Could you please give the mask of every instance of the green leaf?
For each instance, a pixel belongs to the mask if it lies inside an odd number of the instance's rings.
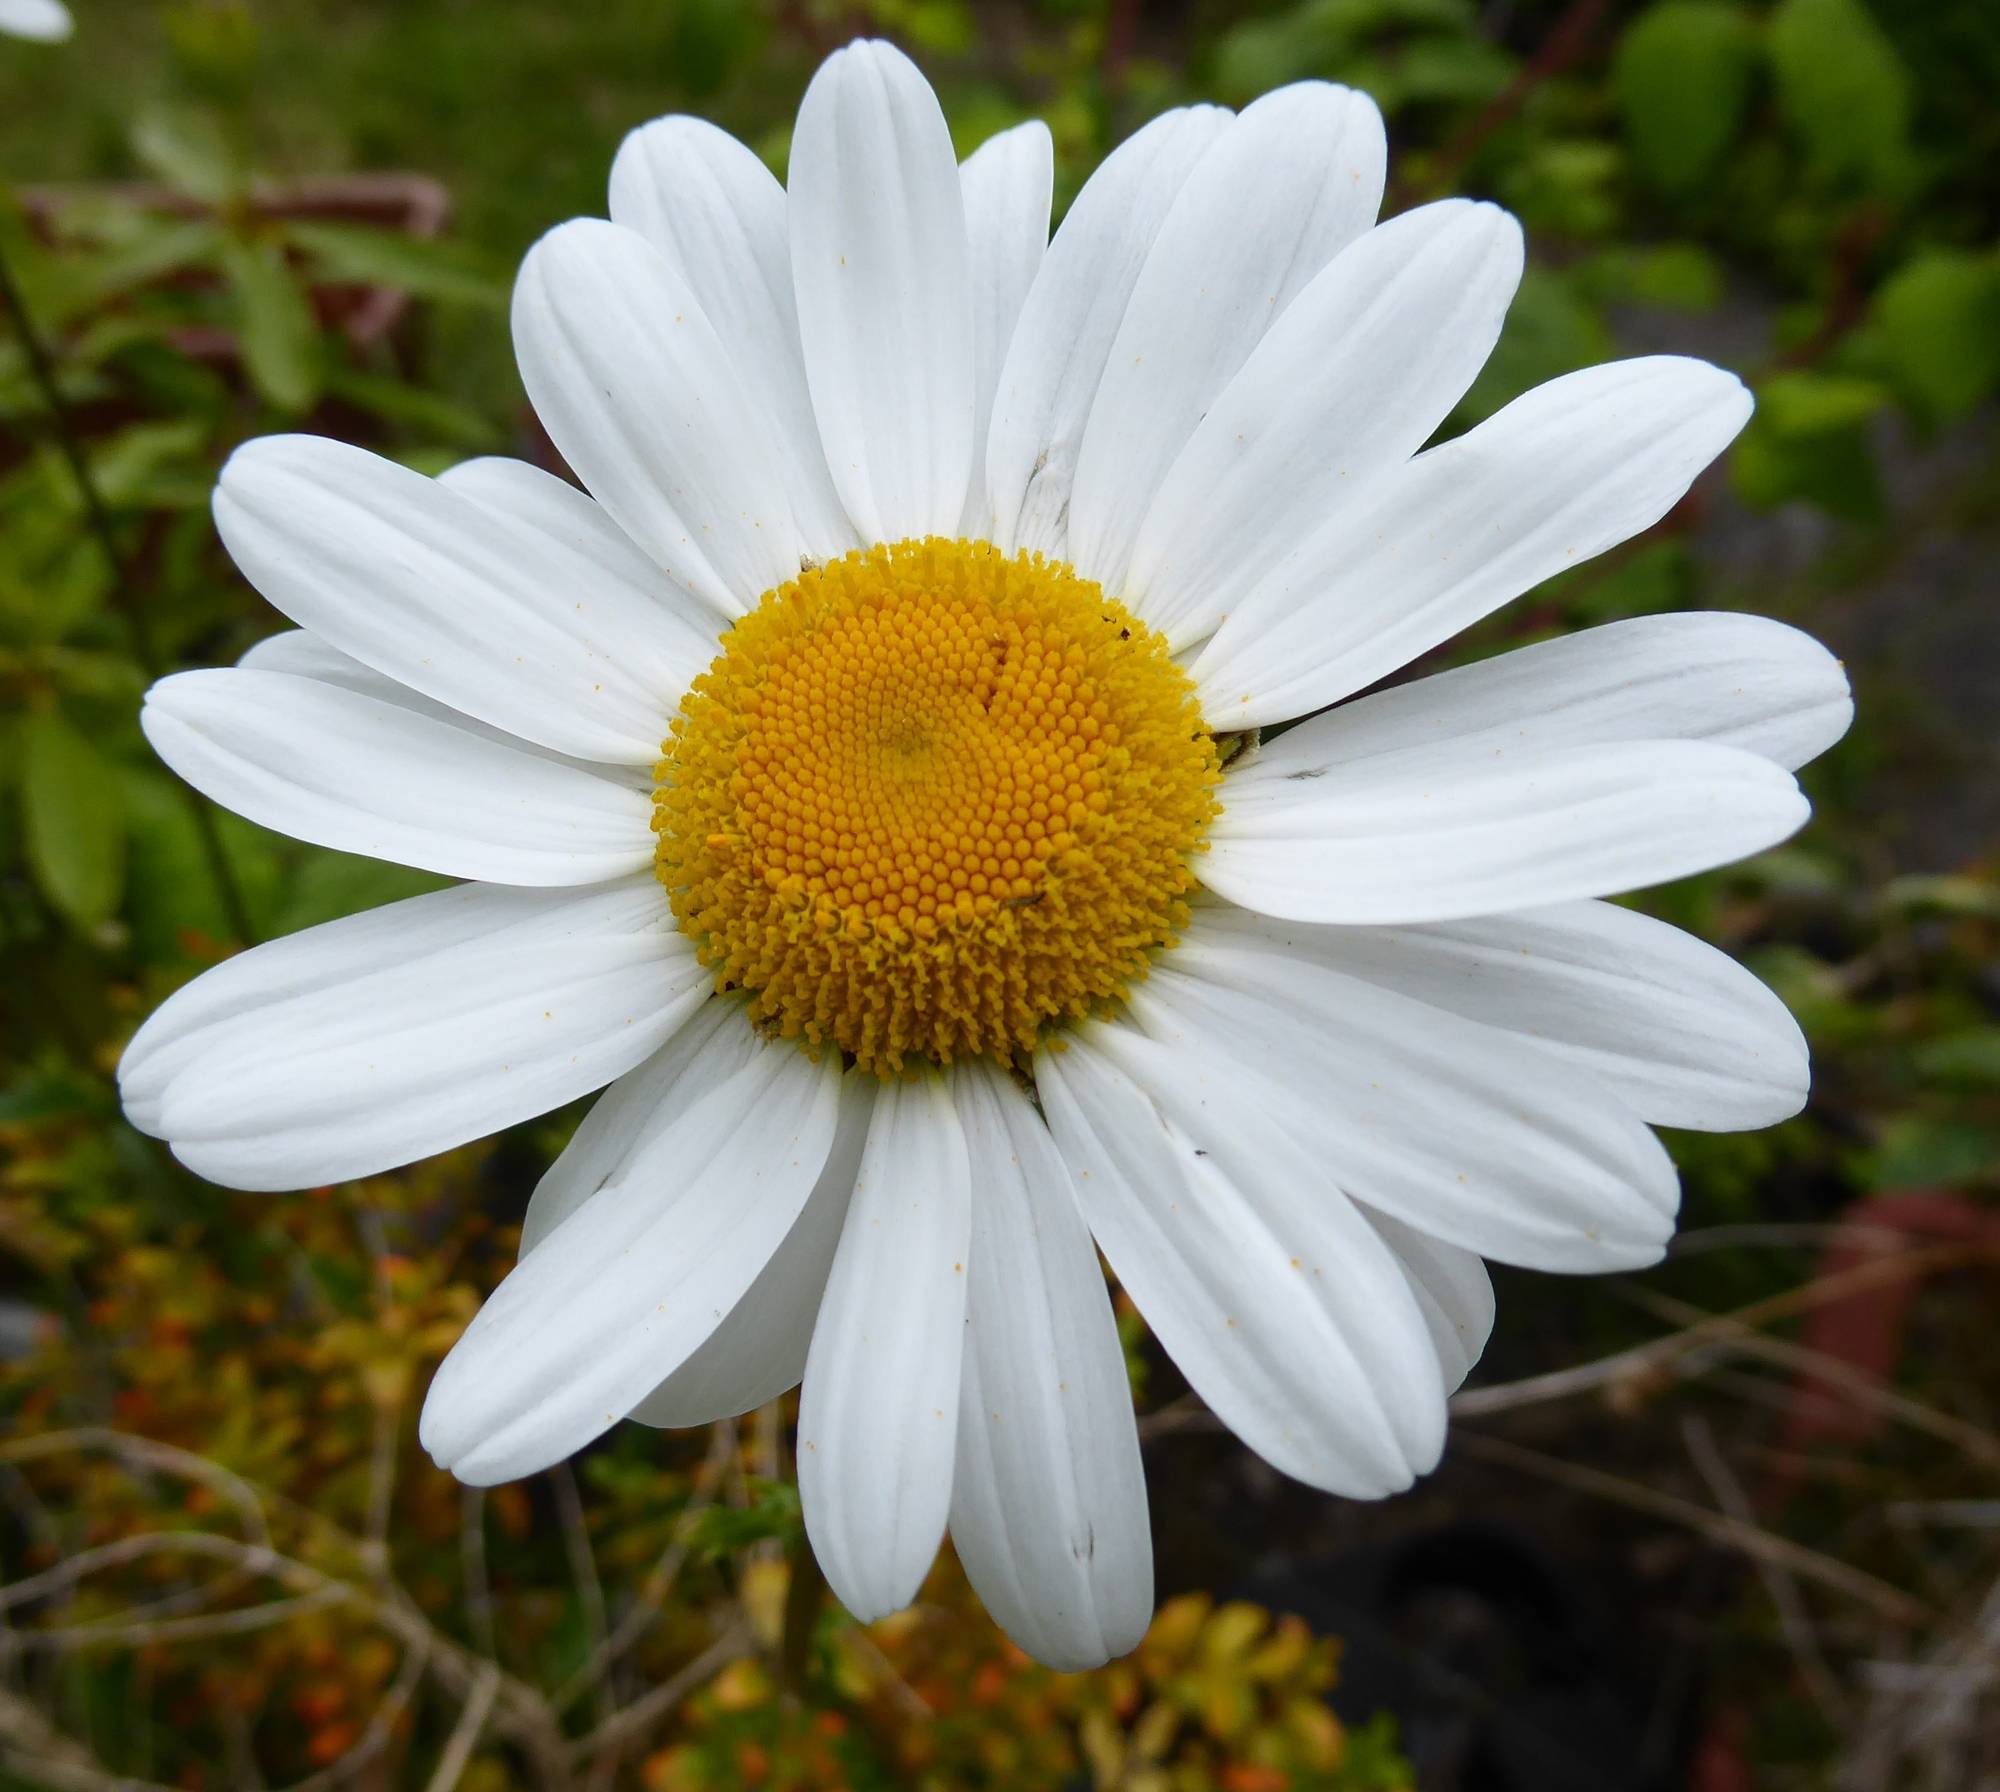
[[[1460,408],[1467,420],[1479,421],[1527,390],[1557,376],[1610,358],[1616,349],[1602,318],[1579,294],[1575,284],[1562,273],[1530,265],[1507,317],[1499,342]]]
[[[1598,560],[1561,576],[1546,589],[1546,595],[1579,624],[1594,624],[1685,607],[1689,600],[1690,573],[1686,546],[1678,540],[1668,539],[1647,544],[1614,563]]]
[[[1771,376],[1758,390],[1758,409],[1731,457],[1731,476],[1740,497],[1759,509],[1800,498],[1835,515],[1860,522],[1878,521],[1884,511],[1881,483],[1867,429],[1870,419],[1890,402],[1890,393],[1876,381],[1800,369]]]
[[[1918,256],[1892,276],[1877,295],[1875,310],[1886,356],[1898,385],[1922,411],[1935,420],[1949,422],[1970,413],[2000,382],[2000,258],[1950,251],[1935,251]]]
[[[753,1476],[745,1478],[749,1504],[741,1508],[719,1505],[707,1507],[687,1526],[684,1537],[691,1548],[704,1554],[720,1556],[735,1553],[765,1539],[777,1538],[789,1544],[796,1542],[801,1530],[799,1497],[796,1485]]]
[[[357,225],[296,220],[285,225],[288,241],[311,257],[317,277],[341,282],[392,287],[416,296],[489,307],[501,307],[507,295],[504,279],[488,261],[462,245],[425,240]]]
[[[1670,0],[1641,14],[1619,42],[1613,78],[1633,160],[1653,186],[1669,195],[1689,192],[1712,172],[1741,127],[1760,56],[1756,28],[1741,11],[1718,0]]]
[[[130,824],[130,873],[126,912],[136,954],[142,963],[163,964],[213,956],[216,946],[235,937],[218,886],[205,832],[197,825],[191,791],[151,765],[126,768],[119,787]],[[233,878],[260,933],[273,933],[272,911],[294,844],[218,809],[212,819]]]
[[[1825,434],[1862,423],[1888,405],[1890,395],[1879,383],[1850,376],[1801,370],[1776,374],[1765,381],[1758,391],[1758,417],[1779,435],[1794,439]]]
[[[205,506],[213,480],[213,466],[206,452],[208,433],[205,421],[197,416],[164,421],[133,424],[91,446],[90,459],[92,474],[106,502],[116,508],[183,508]]]
[[[1984,1026],[1953,1032],[1923,1043],[1915,1052],[1915,1063],[1925,1079],[1948,1084],[2000,1087],[2000,1026]]]
[[[672,66],[691,94],[705,97],[719,89],[753,46],[755,10],[735,0],[681,0],[674,13]]]
[[[1770,21],[1770,48],[1782,109],[1816,169],[1827,176],[1878,186],[1886,184],[1907,159],[1911,81],[1894,47],[1861,0],[1781,0]]]
[[[1525,144],[1498,172],[1501,200],[1516,212],[1532,237],[1551,235],[1586,241],[1604,240],[1618,231],[1622,217],[1620,187],[1626,159],[1617,144],[1596,137],[1564,135]]]
[[[303,855],[275,917],[275,930],[285,934],[446,887],[449,880],[406,867],[314,848]]]
[[[1769,509],[1788,501],[1803,500],[1841,518],[1862,523],[1878,523],[1886,513],[1881,482],[1870,441],[1860,425],[1789,437],[1760,418],[1755,418],[1737,442],[1729,460],[1730,476],[1737,495],[1754,508]]]
[[[1400,104],[1439,103],[1474,106],[1494,99],[1507,85],[1516,70],[1513,58],[1481,36],[1470,35],[1459,38],[1437,38],[1411,43],[1388,61],[1386,70]]]
[[[181,193],[215,206],[240,194],[248,186],[247,171],[213,119],[201,113],[162,108],[143,115],[131,130],[131,141],[135,155],[148,170]]]
[[[1712,310],[1724,297],[1725,277],[1719,260],[1696,244],[1664,244],[1635,256],[1630,297],[1639,302],[1693,312]]]
[[[386,456],[429,478],[437,478],[464,460],[466,456],[463,447],[426,445],[394,447],[385,451]]]
[[[1480,33],[1475,9],[1465,0],[1307,0],[1287,11],[1234,24],[1223,33],[1214,51],[1213,76],[1217,97],[1238,104],[1304,76],[1332,76],[1366,89],[1389,114],[1412,101],[1484,98],[1505,82],[1513,64]],[[1370,53],[1384,39],[1396,40],[1387,55]]]
[[[33,1072],[0,1094],[0,1126],[24,1126],[55,1119],[88,1114],[95,1109],[101,1111],[103,1096],[73,1071],[66,1067],[47,1072]]]
[[[56,708],[31,711],[23,725],[21,800],[26,852],[35,880],[56,910],[81,931],[95,929],[114,915],[123,889],[126,859],[126,826],[115,771]]]
[[[1326,52],[1319,33],[1296,14],[1241,22],[1226,31],[1214,55],[1216,91],[1233,101],[1241,101],[1317,71]]]
[[[148,682],[140,668],[126,654],[58,646],[45,651],[40,657],[45,672],[60,691],[96,701],[111,701],[136,707]]]
[[[1883,889],[1879,898],[1884,911],[1914,913],[1930,912],[2000,921],[2000,885],[1989,879],[1969,874],[1908,874],[1892,879]]]
[[[500,442],[502,430],[491,418],[445,395],[413,386],[397,379],[338,369],[328,378],[328,392],[402,428],[461,450],[490,451]]]
[[[877,27],[908,45],[912,53],[922,57],[966,56],[977,44],[978,27],[973,7],[964,0],[871,0],[870,15]],[[715,0],[698,0],[692,11],[697,20],[706,12],[723,10]]]
[[[1722,301],[1726,285],[1725,271],[1716,256],[1694,242],[1668,242],[1649,247],[1619,246],[1602,250],[1577,268],[1578,277],[1593,297],[1603,301],[1633,303],[1692,312],[1710,311]]]
[[[295,413],[307,410],[317,398],[320,379],[317,322],[304,289],[289,266],[282,245],[275,241],[232,238],[224,245],[221,258],[236,306],[236,320],[245,367],[257,391],[278,409]]]
[[[99,303],[212,259],[222,238],[218,225],[210,218],[147,221],[147,226],[84,262],[79,269],[78,296],[82,302]]]
[[[1984,1177],[2000,1157],[2000,1138],[1988,1129],[1969,1122],[1908,1114],[1888,1120],[1875,1146],[1861,1154],[1857,1168],[1866,1186],[1876,1190],[1955,1185]]]

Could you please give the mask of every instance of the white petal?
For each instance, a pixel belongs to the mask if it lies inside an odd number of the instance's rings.
[[[798,1385],[804,1373],[810,1342],[858,1170],[879,1080],[870,1073],[853,1069],[842,1080],[839,1124],[824,1167],[803,1211],[754,1283],[710,1337],[630,1412],[631,1419],[657,1427],[690,1427],[749,1412]]]
[[[1021,308],[1043,260],[1048,241],[1053,182],[1053,143],[1047,126],[1037,119],[992,136],[960,165],[974,314],[975,381],[972,467],[959,533],[969,538],[986,538],[990,527],[984,459],[995,388]]]
[[[674,582],[632,540],[588,493],[528,462],[488,455],[463,461],[437,476],[439,483],[482,506],[494,526],[522,543],[525,552],[547,554],[557,548],[571,554],[558,595],[588,594],[593,603],[615,590],[621,609],[640,615],[659,614],[653,623],[679,687],[660,693],[669,708],[717,655],[720,626],[714,609]]]
[[[646,874],[586,893],[545,893],[477,885],[425,896],[260,947],[214,970],[163,1005],[135,1038],[120,1072],[135,1119],[168,1140],[184,1163],[208,1179],[236,1188],[302,1188],[378,1172],[461,1144],[579,1097],[620,1075],[660,1045],[706,999],[710,977],[672,925],[655,880]]]
[[[666,677],[683,689],[717,657],[719,627],[713,611],[675,585],[645,557],[587,494],[537,467],[504,457],[477,457],[440,473],[438,483],[482,506],[492,531],[514,534],[525,552],[545,558],[569,549],[575,558],[562,577],[562,590],[596,593],[611,585],[641,616],[655,610],[653,651],[665,662]],[[307,629],[276,633],[252,646],[236,662],[243,668],[307,676],[392,703],[595,774],[652,789],[652,762],[615,764],[562,755],[433,700],[352,658]]]
[[[1147,1501],[1130,1388],[1105,1282],[1065,1166],[1043,1121],[1011,1078],[977,1062],[954,1070],[952,1087],[971,1162],[973,1215],[965,1356],[950,1530],[967,1575],[996,1622],[1024,1650],[1059,1672],[1093,1668],[1136,1647],[1151,1620],[1153,1574]]]
[[[884,1085],[876,1100],[863,1157],[813,1335],[804,1376],[798,1430],[798,1476],[807,1535],[833,1592],[856,1618],[868,1622],[911,1602],[937,1550],[950,1506],[963,1348],[970,1213],[970,1172],[963,1132],[940,1078]]]
[[[516,355],[531,403],[558,450],[617,525],[675,580],[726,618],[745,613],[762,593],[795,576],[811,546],[793,513],[773,422],[750,393],[691,288],[642,236],[603,220],[578,219],[557,227],[530,249],[516,285],[512,314]]]
[[[844,1078],[838,1131],[815,1188],[798,1218],[758,1277],[714,1332],[627,1415],[641,1422],[661,1426],[695,1426],[750,1410],[797,1384],[860,1157],[876,1078],[856,1071]],[[533,1192],[522,1226],[521,1254],[536,1250],[568,1217],[615,1179],[693,1106],[764,1049],[740,1001],[714,999],[651,1058],[607,1089]]]
[[[1131,1014],[1149,1034],[1184,1052],[1256,1067],[1270,1115],[1354,1199],[1484,1257],[1536,1268],[1588,1272],[1635,1267],[1657,1260],[1672,1229],[1679,1196],[1674,1165],[1646,1127],[1592,1075],[1528,1042],[1284,953],[1203,928],[1204,914],[1165,964],[1132,992]]]
[[[640,127],[627,135],[612,165],[609,195],[610,218],[648,239],[694,294],[722,341],[738,378],[765,410],[784,466],[793,512],[815,554],[831,558],[859,545],[825,468],[806,382],[790,268],[784,189],[758,157],[726,132],[695,116],[668,116]]]
[[[1316,776],[1334,765],[1423,747],[1493,757],[1526,749],[1599,746],[1636,740],[1704,740],[1754,753],[1791,769],[1810,761],[1846,732],[1854,709],[1841,664],[1810,636],[1781,623],[1748,614],[1689,612],[1616,622],[1518,649],[1353,700],[1286,731],[1251,767],[1260,782]]]
[[[1317,274],[1278,319],[1204,416],[1160,485],[1136,540],[1124,596],[1178,650],[1209,635],[1225,613],[1371,475],[1414,454],[1450,412],[1490,353],[1523,268],[1522,232],[1512,217],[1492,206],[1450,199],[1404,214],[1359,237]]]
[[[1334,255],[1374,223],[1382,195],[1386,152],[1381,116],[1366,94],[1311,81],[1267,93],[1232,122],[1187,179],[1150,250],[1110,352],[1079,451],[1069,524],[1069,556],[1078,570],[1116,594],[1123,586],[1135,537],[1163,477],[1210,406],[1297,293]]]
[[[437,702],[364,665],[306,629],[288,629],[264,638],[247,649],[236,662],[239,669],[313,679],[324,685],[370,697],[519,751],[529,752],[584,773],[650,793],[654,784],[650,767],[590,761],[559,754]]]
[[[1418,1304],[1392,1253],[1341,1189],[1258,1110],[1248,1078],[1233,1092],[1220,1088],[1195,1052],[1163,1047],[1126,1028],[1094,1022],[1067,1035],[1068,1050],[1037,1056],[1036,1083],[1087,1221],[1126,1290],[1193,1388],[1243,1442],[1283,1472],[1316,1487],[1354,1497],[1381,1497],[1434,1465],[1444,1432],[1443,1387],[1437,1357]]]
[[[800,1212],[832,1145],[838,1102],[838,1067],[830,1053],[817,1067],[788,1044],[764,1048],[647,1141],[598,1192],[513,1270],[482,1308],[438,1371],[421,1414],[420,1440],[438,1464],[474,1486],[514,1479],[562,1460],[624,1416],[669,1371],[709,1337],[764,1267]]]
[[[1447,1393],[1455,1392],[1482,1354],[1492,1332],[1496,1309],[1493,1289],[1483,1261],[1476,1253],[1451,1245],[1379,1212],[1364,1209],[1371,1224],[1394,1252],[1430,1329]]]
[[[170,996],[141,1026],[128,1044],[118,1067],[121,1100],[133,1125],[160,1137],[159,1104],[168,1084],[218,1041],[227,1027],[264,1008],[293,998],[337,989],[353,979],[567,913],[580,915],[590,927],[606,920],[630,930],[642,929],[659,914],[662,902],[635,877],[617,890],[618,912],[607,917],[602,893],[558,894],[469,885],[385,905],[256,946],[216,965]]]
[[[1810,808],[1788,772],[1753,754],[1701,741],[1644,741],[1511,753],[1500,759],[1420,748],[1288,778],[1260,779],[1255,765],[1231,777],[1197,873],[1208,887],[1244,907],[1291,919],[1356,924],[1432,921],[1495,913],[1632,890],[1713,868],[1773,846],[1803,826]]]
[[[518,1253],[524,1259],[696,1102],[738,1072],[762,1049],[740,1003],[718,998],[705,1004],[656,1052],[608,1086],[532,1192],[522,1222]]]
[[[661,607],[609,580],[578,588],[575,554],[559,542],[496,527],[490,510],[460,492],[354,447],[324,438],[282,435],[247,442],[225,465],[214,497],[215,522],[231,554],[250,582],[285,615],[374,670],[480,720],[559,752],[590,760],[650,765],[656,758],[688,666],[685,633]]]
[[[74,22],[69,10],[57,0],[0,0],[0,34],[37,42],[55,43],[67,40],[73,32]]]
[[[1370,684],[1542,581],[1643,531],[1664,516],[1748,420],[1751,396],[1733,376],[1698,361],[1658,356],[1590,368],[1536,388],[1469,432],[1381,475],[1345,504],[1236,605],[1192,665],[1207,717],[1232,730],[1307,714]]]
[[[788,177],[791,262],[809,387],[832,480],[861,536],[872,542],[955,532],[969,485],[974,398],[973,307],[961,185],[950,137],[935,95],[913,63],[890,45],[871,41],[854,43],[824,61],[804,96],[792,139]]]
[[[1059,559],[1067,558],[1067,519],[1078,450],[1111,347],[1160,225],[1189,173],[1231,119],[1227,110],[1201,106],[1164,113],[1121,144],[1089,178],[1058,229],[1025,301],[1000,374],[986,447],[991,539],[1003,549],[1037,550]]]
[[[1548,1053],[1584,1068],[1650,1123],[1719,1131],[1768,1126],[1801,1110],[1810,1084],[1807,1042],[1781,1000],[1727,955],[1672,926],[1606,903],[1585,901],[1519,913],[1408,927],[1318,927],[1225,910],[1204,911],[1203,927],[1257,940],[1459,1015],[1532,1038]]]
[[[386,701],[398,700],[390,693],[402,692],[401,701],[414,711],[440,719],[458,716],[462,724],[485,727],[365,666],[307,629],[288,629],[269,635],[245,650],[236,663],[239,669],[306,677]],[[490,730],[492,738],[516,739],[499,730]]]
[[[264,826],[316,844],[462,877],[531,887],[602,882],[648,866],[653,854],[649,799],[644,793],[412,709],[308,677],[238,667],[176,673],[151,687],[139,720],[148,740],[168,766],[212,799]]]

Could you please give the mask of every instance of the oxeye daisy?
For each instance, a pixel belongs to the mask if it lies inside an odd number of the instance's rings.
[[[60,0],[0,0],[0,36],[11,36],[32,41],[52,43],[64,41],[71,36],[74,26],[72,16]]]
[[[1000,134],[959,165],[932,90],[895,49],[861,42],[831,57],[804,95],[783,188],[746,148],[691,117],[639,129],[616,157],[607,220],[565,223],[528,254],[513,309],[525,387],[581,488],[513,460],[477,460],[433,479],[321,438],[253,441],[223,470],[214,513],[236,564],[299,630],[153,689],[143,723],[161,757],[219,803],[303,839],[467,881],[253,949],[200,977],[142,1026],[120,1070],[127,1112],[197,1172],[234,1188],[293,1189],[403,1165],[609,1086],[529,1200],[519,1260],[439,1370],[420,1427],[435,1460],[475,1484],[546,1468],[624,1419],[682,1427],[749,1410],[801,1383],[797,1457],[807,1531],[835,1592],[862,1619],[908,1602],[947,1530],[995,1619],[1041,1660],[1076,1668],[1129,1649],[1151,1609],[1149,1526],[1132,1407],[1099,1252],[1201,1398],[1278,1470],[1343,1496],[1384,1496],[1429,1469],[1493,1315],[1484,1259],[1578,1273],[1653,1262],[1675,1224],[1677,1177],[1649,1127],[1752,1128],[1796,1112],[1808,1086],[1804,1041],[1777,999],[1710,946],[1602,899],[1770,847],[1808,814],[1790,771],[1840,736],[1851,710],[1839,666],[1801,633],[1741,614],[1655,615],[1371,691],[1468,623],[1657,521],[1744,424],[1751,401],[1733,376],[1685,358],[1636,359],[1561,378],[1430,448],[1493,345],[1523,265],[1519,227],[1494,206],[1447,200],[1380,223],[1384,130],[1365,95],[1321,82],[1159,117],[1109,156],[1048,241],[1052,144],[1039,123]]]

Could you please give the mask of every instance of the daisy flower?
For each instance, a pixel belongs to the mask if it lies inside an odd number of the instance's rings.
[[[1800,1108],[1807,1051],[1780,1002],[1707,944],[1601,899],[1769,848],[1808,815],[1790,771],[1839,737],[1851,708],[1839,666],[1801,633],[1741,614],[1666,615],[1613,624],[1381,690],[1372,686],[1518,594],[1656,523],[1744,424],[1752,403],[1733,376],[1685,358],[1637,359],[1562,377],[1430,448],[1493,345],[1523,265],[1519,227],[1494,206],[1448,200],[1379,224],[1385,134],[1367,96],[1322,82],[1160,116],[1107,158],[1050,241],[1051,137],[1028,123],[957,162],[936,97],[900,52],[858,42],[821,66],[801,103],[785,187],[720,130],[672,116],[633,133],[611,171],[609,219],[564,223],[527,255],[512,318],[527,393],[584,490],[516,461],[482,458],[431,479],[331,439],[255,440],[224,468],[214,514],[236,564],[299,630],[153,688],[143,726],[165,762],[219,803],[298,838],[466,881],[253,949],[198,978],[141,1027],[120,1070],[127,1113],[198,1173],[233,1188],[294,1189],[404,1165],[609,1086],[529,1200],[518,1262],[441,1366],[421,1418],[424,1447],[464,1481],[492,1484],[555,1464],[623,1419],[684,1427],[752,1409],[802,1382],[796,1459],[808,1535],[835,1592],[863,1620],[909,1602],[947,1530],[994,1618],[1042,1661],[1078,1668],[1132,1647],[1152,1606],[1147,1509],[1128,1383],[1098,1251],[1208,1406],[1278,1470],[1341,1496],[1386,1496],[1437,1462],[1447,1410],[1493,1319],[1485,1260],[1581,1273],[1657,1260],[1677,1212],[1676,1171],[1649,1126],[1759,1127]]]
[[[64,41],[73,34],[73,19],[61,0],[0,0],[0,34],[33,41],[52,43]]]

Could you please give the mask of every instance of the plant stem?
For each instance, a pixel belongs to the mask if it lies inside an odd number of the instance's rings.
[[[1505,89],[1495,97],[1431,159],[1423,174],[1423,188],[1430,193],[1446,192],[1460,170],[1483,147],[1487,140],[1523,108],[1536,89],[1569,69],[1589,52],[1608,7],[1608,0],[1576,0],[1547,32],[1533,58],[1522,67]],[[1391,198],[1392,209],[1399,209],[1414,197],[1399,181]]]
[[[110,570],[112,599],[129,633],[133,654],[149,682],[158,680],[166,670],[144,607],[133,584],[110,513],[99,490],[57,382],[54,365],[34,327],[22,293],[4,253],[0,251],[0,302],[23,346],[30,374],[45,406],[55,440],[80,496],[87,524]],[[256,941],[239,885],[228,862],[212,808],[192,787],[182,783],[227,921],[239,940],[248,946]]]
[[[790,1576],[784,1610],[778,1663],[780,1683],[794,1695],[802,1694],[808,1676],[812,1644],[827,1585],[809,1544],[802,1537],[790,1555]]]

